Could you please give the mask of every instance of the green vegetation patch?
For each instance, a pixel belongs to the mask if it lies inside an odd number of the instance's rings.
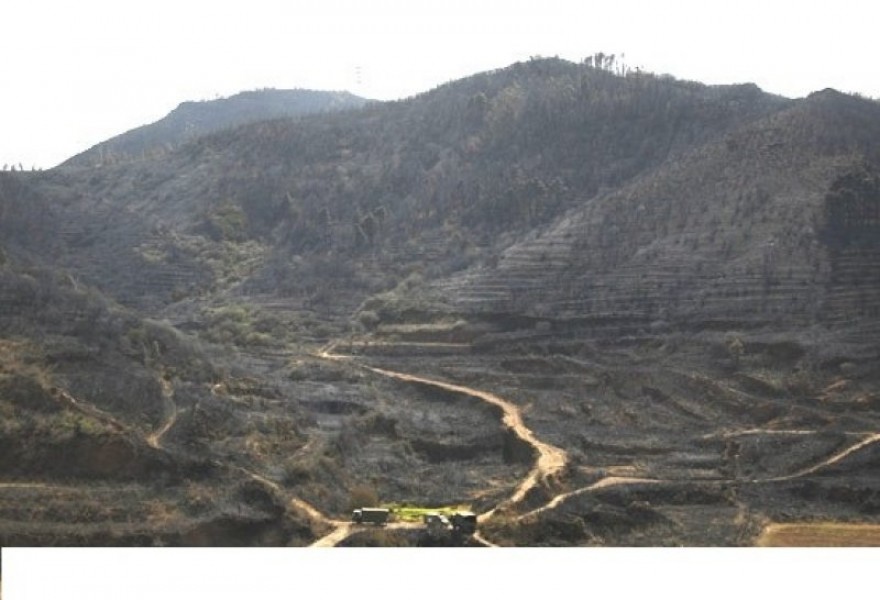
[[[421,522],[426,514],[435,513],[447,515],[451,515],[456,512],[461,512],[470,511],[471,507],[467,505],[454,505],[439,507],[422,507],[405,504],[401,505],[395,504],[383,505],[384,508],[389,508],[395,516],[396,520],[407,522]]]
[[[205,216],[205,227],[208,234],[216,241],[225,240],[242,241],[247,238],[248,230],[248,222],[247,217],[241,208],[230,201],[227,201]]]
[[[205,328],[202,333],[204,338],[215,343],[232,344],[240,346],[267,346],[272,344],[274,339],[273,332],[274,328],[273,323],[258,319],[254,309],[248,306],[240,305],[229,305],[224,307],[205,311]]]

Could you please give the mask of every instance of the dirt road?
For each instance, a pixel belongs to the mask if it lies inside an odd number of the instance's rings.
[[[568,499],[597,490],[613,487],[641,484],[655,484],[664,483],[664,480],[628,477],[607,476],[588,486],[555,496],[550,502],[539,508],[524,514],[519,517],[520,520],[537,516],[555,508]]]
[[[319,525],[331,528],[331,532],[314,542],[311,546],[333,546],[350,535],[352,523],[330,519],[314,507],[300,498],[286,494],[285,490],[277,483],[257,473],[241,467],[234,467],[238,470],[252,479],[270,488],[283,496],[287,496],[287,501],[290,506],[301,513],[305,513],[310,520]]]
[[[37,483],[18,482],[14,483],[0,483],[0,489],[71,489],[61,486],[55,486],[42,483]]]
[[[319,539],[310,545],[310,547],[334,547],[353,533],[354,523],[337,522],[333,522],[337,524],[331,533]]]
[[[837,463],[849,456],[865,447],[875,443],[880,442],[880,433],[868,434],[860,441],[834,454],[828,458],[812,466],[788,475],[758,480],[751,480],[754,482],[769,482],[786,481],[806,476],[814,473],[824,468]]]
[[[402,381],[419,383],[477,398],[502,409],[503,413],[503,424],[514,432],[518,437],[536,450],[538,457],[533,468],[505,504],[515,504],[521,501],[530,490],[558,474],[564,469],[567,463],[567,456],[565,451],[540,440],[535,435],[524,423],[519,408],[510,402],[496,395],[469,387],[402,373],[371,367],[364,367],[373,372]],[[479,516],[481,520],[488,519],[500,506]]]
[[[60,388],[54,388],[53,393],[56,400],[63,405],[75,411],[95,419],[103,423],[118,432],[126,431],[128,427],[109,414],[91,405],[78,400],[65,390]]]
[[[534,466],[508,499],[494,508],[479,515],[477,520],[484,522],[491,517],[501,508],[521,502],[532,489],[548,482],[563,471],[567,464],[568,458],[565,451],[537,438],[533,431],[525,425],[519,407],[499,396],[478,389],[420,376],[352,363],[361,368],[383,376],[406,382],[417,383],[473,397],[500,408],[503,414],[502,423],[536,451],[537,457]],[[333,354],[334,344],[330,344],[317,353],[317,357],[332,361],[351,360],[348,356]],[[481,537],[478,541],[488,546],[495,545]]]
[[[163,411],[165,416],[165,420],[161,426],[151,434],[146,437],[147,444],[156,449],[160,449],[161,438],[172,428],[176,421],[178,416],[178,410],[177,405],[174,401],[174,391],[171,382],[164,378],[160,380],[162,388]]]

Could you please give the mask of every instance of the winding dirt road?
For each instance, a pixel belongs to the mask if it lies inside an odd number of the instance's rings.
[[[488,520],[501,508],[521,502],[530,491],[563,471],[568,459],[565,451],[540,440],[535,435],[524,423],[519,408],[505,399],[490,393],[464,386],[404,373],[363,365],[353,361],[351,357],[332,353],[337,344],[331,343],[316,354],[319,358],[335,361],[351,361],[353,365],[383,376],[406,382],[418,383],[473,397],[498,407],[503,411],[503,423],[537,452],[537,459],[533,468],[508,499],[494,508],[478,516],[480,523]],[[608,476],[586,487],[556,495],[545,505],[519,516],[517,520],[532,518],[556,508],[568,499],[597,490],[620,486],[669,483],[673,480],[612,476]],[[864,438],[818,463],[788,475],[763,479],[738,480],[742,482],[759,483],[785,481],[807,476],[836,463],[870,445],[880,442],[880,433],[860,433]],[[737,432],[726,432],[712,436],[731,437],[742,435],[776,434],[785,435],[815,435],[817,431],[797,429],[781,430],[750,429]],[[318,542],[337,543],[352,530],[340,525],[338,529]],[[476,534],[477,541],[489,546],[495,545]]]
[[[508,499],[494,508],[477,516],[479,522],[484,522],[493,516],[498,510],[521,502],[531,490],[541,485],[545,485],[564,470],[568,462],[567,453],[562,449],[538,439],[532,430],[525,425],[519,407],[497,395],[470,387],[395,371],[367,366],[352,362],[356,366],[383,376],[404,382],[417,383],[476,398],[501,409],[503,414],[502,423],[536,451],[537,457],[534,466]],[[351,357],[331,353],[336,344],[330,344],[317,353],[318,358],[334,361],[351,360]],[[476,540],[488,546],[495,545],[483,538],[474,536]]]
[[[330,344],[315,355],[319,358],[332,361],[347,361],[354,366],[397,381],[420,384],[471,397],[498,407],[502,412],[502,423],[520,439],[534,449],[536,457],[533,467],[508,498],[493,508],[479,515],[479,522],[484,523],[500,510],[521,503],[530,491],[542,485],[546,486],[563,472],[568,463],[568,456],[564,450],[539,439],[525,423],[519,407],[497,395],[466,386],[420,376],[360,364],[348,356],[331,353],[336,344]],[[261,475],[240,467],[235,468],[286,497],[290,507],[305,515],[315,524],[330,529],[328,533],[311,544],[314,548],[335,546],[357,531],[371,529],[370,525],[358,525],[351,522],[331,519],[303,500],[290,495],[277,483]],[[556,495],[543,506],[518,516],[517,520],[532,519],[556,508],[571,498],[610,487],[671,483],[671,480],[609,475],[585,487]],[[763,483],[788,481],[813,474],[840,461],[869,446],[880,442],[880,432],[848,432],[852,435],[860,435],[861,439],[811,466],[786,475],[760,479],[716,480],[745,483]],[[178,416],[178,408],[174,400],[174,391],[170,382],[163,378],[161,384],[165,419],[159,428],[145,438],[150,447],[160,449],[162,437],[174,426]],[[126,429],[116,419],[94,407],[79,402],[64,390],[56,390],[56,398],[73,409],[99,419],[115,428]],[[808,436],[821,432],[801,429],[777,430],[750,429],[711,434],[711,437],[730,437],[771,434]],[[414,530],[423,527],[420,523],[399,522],[386,524],[387,530]],[[0,489],[54,487],[39,483],[0,483]],[[496,546],[477,532],[473,540],[486,546]]]
[[[162,389],[163,409],[165,416],[165,422],[155,431],[146,437],[146,443],[155,449],[160,449],[161,439],[173,426],[176,422],[178,415],[178,407],[174,400],[174,391],[171,382],[162,377],[160,381]]]
[[[503,413],[502,423],[522,440],[533,448],[538,455],[534,467],[504,504],[509,505],[518,503],[534,488],[557,475],[566,467],[568,459],[565,451],[538,439],[532,430],[525,425],[519,407],[512,403],[496,395],[469,387],[414,375],[352,363],[362,368],[383,376],[406,382],[418,383],[473,397],[500,408]],[[350,357],[330,353],[333,345],[318,352],[318,357],[330,360],[350,360]],[[500,506],[480,515],[481,521],[489,518]]]
[[[528,492],[560,473],[567,465],[567,455],[564,450],[542,441],[525,425],[518,407],[510,402],[496,395],[469,387],[388,370],[371,367],[363,367],[373,372],[402,381],[419,383],[477,398],[502,409],[503,413],[503,424],[514,432],[518,437],[536,450],[538,457],[532,470],[503,505],[511,505],[520,502]],[[501,505],[479,516],[480,520],[488,519]]]

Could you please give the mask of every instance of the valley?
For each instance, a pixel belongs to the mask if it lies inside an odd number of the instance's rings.
[[[768,94],[752,85],[710,86],[644,73],[624,73],[555,59],[535,59],[444,85],[407,100],[378,104],[346,95],[254,94],[226,104],[188,103],[155,125],[120,136],[48,172],[0,172],[0,546],[437,546],[420,525],[397,521],[381,529],[350,522],[351,510],[363,506],[464,506],[478,514],[479,530],[467,546],[735,546],[872,542],[880,501],[880,104],[827,89],[795,101]],[[184,117],[205,128],[181,138],[176,124]],[[260,109],[235,122],[244,98]],[[305,97],[316,112],[285,113]]]

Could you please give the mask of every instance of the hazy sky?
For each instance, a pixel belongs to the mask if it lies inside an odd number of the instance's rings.
[[[827,86],[880,98],[877,10],[870,1],[846,0],[819,3],[740,0],[736,2],[617,0],[598,2],[491,0],[252,0],[237,2],[174,0],[8,0],[0,12],[0,162],[47,168],[109,137],[160,118],[182,101],[207,99],[261,87],[348,90],[373,99],[391,99],[409,96],[475,72],[502,67],[531,56],[556,56],[577,61],[596,52],[624,54],[626,64],[712,84],[753,81],[768,91],[795,98]]]

